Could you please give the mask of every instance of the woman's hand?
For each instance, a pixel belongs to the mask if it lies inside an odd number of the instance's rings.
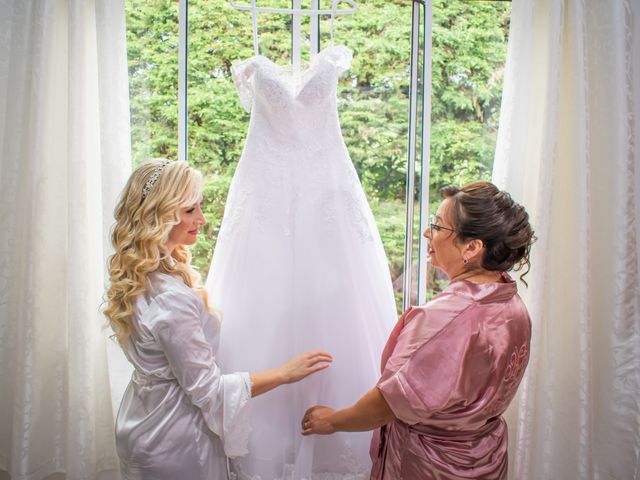
[[[293,358],[282,366],[265,371],[252,373],[250,374],[251,384],[251,393],[252,397],[256,397],[284,384],[293,383],[298,381],[329,366],[333,359],[330,354],[317,350],[303,353]]]
[[[350,432],[371,430],[382,426],[396,419],[395,415],[378,388],[374,387],[352,406],[344,409],[336,410],[322,406],[316,406],[307,410],[302,420],[302,435],[321,434],[331,434],[337,431],[350,431]]]
[[[326,435],[335,433],[337,431],[330,420],[335,411],[328,407],[318,405],[308,409],[304,415],[301,423],[302,429],[302,434],[306,436],[307,435],[317,434]]]
[[[280,367],[283,383],[295,383],[310,375],[328,367],[333,359],[331,355],[325,352],[317,350],[303,353],[295,357]]]

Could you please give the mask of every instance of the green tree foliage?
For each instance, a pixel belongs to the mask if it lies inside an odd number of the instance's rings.
[[[354,53],[353,64],[339,85],[339,106],[342,130],[351,157],[368,197],[384,200],[404,200],[406,175],[411,42],[411,3],[404,0],[371,0],[358,3],[358,14],[339,18],[336,22],[335,43],[347,45]],[[325,32],[324,45],[329,42],[330,21],[325,19],[321,26],[321,31]]]
[[[438,205],[438,189],[447,184],[463,185],[472,181],[490,178],[495,148],[510,16],[510,5],[505,2],[475,2],[436,0],[433,4],[431,145],[430,192],[430,205]]]
[[[126,0],[127,40],[129,76],[132,143],[132,156],[134,165],[138,165],[142,160],[154,157],[176,158],[177,149],[178,111],[177,107],[178,89],[178,13],[177,2],[169,0],[156,0],[152,2],[141,0]]]
[[[335,43],[345,45],[354,51],[353,65],[340,82],[338,95],[341,124],[346,143],[377,220],[394,279],[402,272],[405,212],[404,204],[407,161],[411,19],[411,2],[406,0],[368,0],[358,2],[358,13],[336,18]],[[433,42],[430,193],[432,205],[437,205],[437,190],[447,184],[462,184],[490,176],[494,153],[510,12],[508,3],[433,0]],[[188,139],[189,161],[205,174],[205,214],[209,223],[194,249],[194,263],[206,274],[222,217],[229,185],[241,154],[250,116],[241,108],[231,75],[232,63],[254,55],[250,13],[233,10],[226,0],[189,0]],[[178,4],[176,0],[126,0],[132,127],[132,145],[134,165],[149,157],[177,158]],[[282,65],[290,64],[291,20],[287,15],[259,15],[260,53]],[[329,43],[329,20],[324,18],[321,22],[321,47]],[[290,0],[265,0],[259,3],[271,6],[290,6]],[[304,22],[303,31],[308,31],[308,17]],[[321,0],[321,6],[327,7],[331,2]]]

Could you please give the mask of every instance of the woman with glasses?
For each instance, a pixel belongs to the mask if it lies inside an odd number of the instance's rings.
[[[488,182],[477,182],[463,188],[449,187],[440,190],[443,200],[424,235],[428,238],[431,263],[450,278],[449,286],[424,306],[410,308],[402,315],[390,336],[382,355],[382,374],[376,385],[351,407],[339,410],[317,405],[309,409],[302,419],[303,435],[328,434],[338,431],[360,431],[378,429],[374,434],[370,451],[373,462],[371,478],[376,480],[459,479],[507,479],[507,428],[502,415],[515,394],[528,362],[531,331],[529,315],[517,292],[516,284],[507,271],[527,267],[521,278],[528,272],[530,247],[535,238],[526,211],[507,194]]]

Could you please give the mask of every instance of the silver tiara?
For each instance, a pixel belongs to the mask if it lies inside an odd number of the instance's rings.
[[[161,174],[165,167],[171,163],[171,160],[166,160],[154,170],[151,176],[144,186],[142,194],[143,201],[148,195],[153,187],[157,182]]]

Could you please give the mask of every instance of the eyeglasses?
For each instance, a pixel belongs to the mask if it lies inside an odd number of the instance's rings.
[[[445,230],[450,231],[455,233],[455,230],[451,228],[445,227],[436,223],[435,217],[434,215],[430,215],[429,220],[430,224],[429,222],[430,236],[433,237],[434,235],[434,231],[439,232],[437,231]]]

